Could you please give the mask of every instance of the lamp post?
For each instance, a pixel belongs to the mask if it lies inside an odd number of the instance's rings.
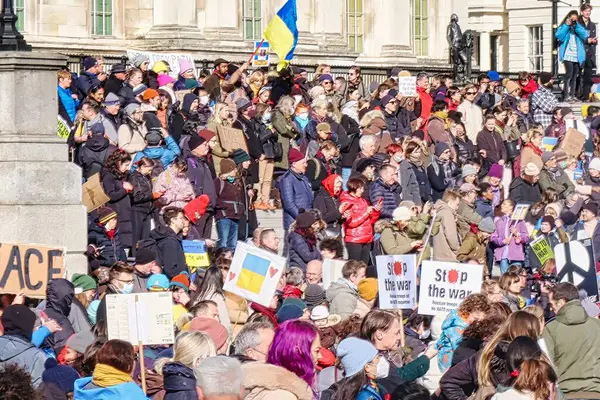
[[[13,0],[2,0],[2,11],[0,14],[0,51],[31,51],[31,46],[27,44],[22,34],[17,30],[16,23],[18,19],[17,15],[14,12]]]

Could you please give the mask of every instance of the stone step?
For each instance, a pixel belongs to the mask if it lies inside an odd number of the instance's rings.
[[[280,209],[272,211],[268,211],[258,210],[256,212],[259,227],[267,229],[274,229],[278,235],[282,242],[284,238],[283,217],[283,211]],[[211,239],[217,240],[218,236],[216,228],[216,224],[213,224]],[[281,243],[281,248],[283,248],[283,243]]]

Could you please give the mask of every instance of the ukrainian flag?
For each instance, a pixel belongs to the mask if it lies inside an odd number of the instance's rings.
[[[296,0],[288,0],[271,20],[268,24],[264,34],[265,39],[268,41],[270,46],[277,55],[280,61],[278,65],[278,70],[285,68],[293,58],[295,49],[298,41],[297,16],[297,9]]]

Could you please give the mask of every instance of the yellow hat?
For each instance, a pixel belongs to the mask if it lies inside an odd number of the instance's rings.
[[[377,279],[373,278],[367,278],[360,281],[358,285],[358,293],[360,297],[368,301],[373,300],[377,296],[378,292],[378,283]]]
[[[163,60],[155,62],[152,68],[152,71],[158,74],[158,73],[163,72],[167,73],[171,71],[169,64],[165,61],[161,61]]]

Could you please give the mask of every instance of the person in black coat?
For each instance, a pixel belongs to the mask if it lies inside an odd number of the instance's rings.
[[[463,331],[462,340],[456,349],[453,354],[451,366],[457,365],[464,360],[466,360],[477,354],[498,330],[505,319],[499,315],[493,314],[482,320],[478,320],[474,322]]]
[[[137,163],[137,168],[131,175],[130,181],[133,186],[132,199],[132,220],[133,250],[134,257],[136,253],[136,244],[141,240],[149,238],[151,227],[151,221],[154,209],[153,202],[154,198],[153,196],[151,176],[153,169],[156,164],[156,161],[147,157],[142,157]]]
[[[339,236],[341,233],[341,214],[339,211],[339,196],[342,191],[342,179],[340,175],[333,174],[322,180],[320,189],[316,193],[313,207],[321,212],[321,216],[327,225],[327,230],[328,236]]]
[[[541,201],[541,190],[538,183],[540,171],[538,167],[533,163],[528,163],[525,167],[523,171],[522,177],[518,177],[510,184],[509,191],[509,197],[515,204],[522,203],[526,203],[532,205]]]
[[[320,148],[314,157],[309,159],[307,162],[307,167],[305,175],[311,182],[312,189],[316,192],[321,188],[322,181],[336,172],[336,166],[333,160],[339,155],[339,150],[333,142],[329,140],[325,140],[320,144]]]
[[[441,199],[446,189],[453,186],[460,174],[460,170],[457,165],[451,159],[451,153],[449,147],[446,143],[440,142],[435,145],[435,153],[431,164],[427,168],[427,173],[429,181],[431,185],[433,201]]]
[[[125,251],[120,239],[120,234],[117,228],[118,215],[114,210],[109,207],[102,207],[89,214],[88,223],[88,245],[90,249],[96,256],[96,261],[92,267],[93,268],[100,266],[111,267],[115,262],[120,261],[125,262],[127,259]]]
[[[108,158],[100,173],[100,178],[104,191],[109,198],[108,206],[115,210],[119,216],[117,227],[119,231],[121,241],[124,247],[131,248],[133,244],[131,217],[131,205],[129,193],[133,191],[133,186],[126,179],[131,166],[131,157],[128,153],[121,151],[114,151]]]
[[[295,228],[293,224],[294,230],[290,232],[287,238],[288,242],[288,247],[289,267],[295,266],[300,268],[306,273],[307,264],[311,261],[320,259],[321,257],[317,244],[314,227],[318,222],[317,218],[314,212],[301,209],[295,221]]]
[[[342,115],[340,125],[345,129],[348,139],[348,145],[340,147],[341,159],[342,177],[346,183],[351,174],[352,166],[360,150],[359,142],[360,136],[360,127],[358,121],[358,102],[354,101],[348,101],[342,108]]]
[[[179,145],[183,134],[183,130],[185,122],[189,119],[191,115],[197,112],[199,104],[198,96],[191,93],[187,93],[184,97],[181,105],[181,109],[178,113],[174,115],[171,123],[169,127],[169,131],[170,135],[174,138]]]
[[[121,99],[121,104],[122,108],[126,107],[127,105],[133,103],[141,103],[136,99],[136,95],[133,89],[142,84],[143,76],[142,71],[136,68],[132,68],[127,74],[126,79],[121,88],[117,94]]]
[[[583,70],[579,75],[580,82],[579,87],[581,91],[580,99],[585,102],[589,101],[590,92],[592,85],[592,78],[593,72],[596,68],[596,57],[597,35],[597,31],[596,24],[590,20],[592,9],[591,3],[582,3],[580,10],[579,22],[588,32],[588,39],[584,42],[584,46],[586,54],[586,59],[582,66]]]
[[[48,284],[46,291],[46,307],[44,312],[48,318],[56,321],[60,325],[61,330],[55,332],[47,338],[42,347],[53,349],[57,357],[65,346],[68,339],[75,333],[72,325],[68,318],[71,310],[71,306],[75,295],[74,290],[74,285],[66,279],[52,279]]]
[[[101,171],[110,155],[117,150],[117,147],[111,144],[108,139],[104,136],[104,126],[101,124],[95,124],[91,130],[91,135],[85,143],[85,145],[81,147],[77,154],[77,158],[76,162],[82,169],[82,175],[86,180],[95,174]]]
[[[183,272],[187,271],[187,267],[181,241],[182,240],[179,235],[183,230],[185,223],[184,213],[181,209],[173,207],[169,207],[164,210],[163,217],[164,225],[160,225],[150,233],[150,238],[156,242],[156,252],[158,260],[163,269],[163,273],[170,279]]]
[[[105,95],[107,95],[110,93],[118,94],[125,80],[126,76],[126,66],[123,64],[114,64],[112,67],[110,76],[109,76],[104,85]]]
[[[256,198],[256,193],[253,187],[255,183],[258,183],[257,175],[252,173],[251,167],[252,165],[252,161],[248,153],[241,149],[238,149],[231,153],[231,159],[235,162],[238,169],[238,174],[243,187],[243,204],[244,212],[240,218],[239,222],[238,239],[244,242],[249,236],[258,226],[256,212],[253,207],[253,199]]]

